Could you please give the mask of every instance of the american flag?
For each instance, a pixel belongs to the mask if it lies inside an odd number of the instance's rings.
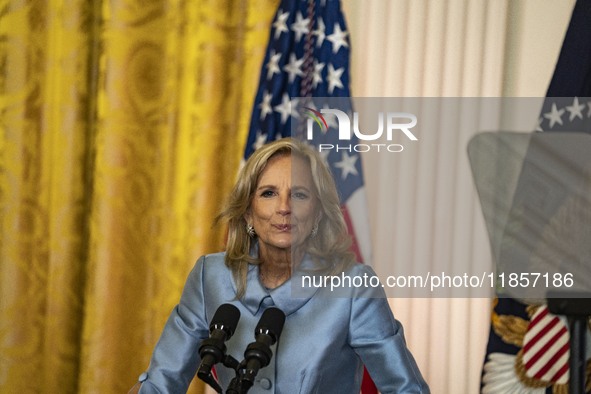
[[[532,316],[528,316],[525,305],[513,299],[507,298],[499,298],[493,312],[493,316],[505,316],[517,321],[528,321],[521,348],[502,339],[500,334],[491,328],[483,377],[483,393],[504,393],[508,390],[528,392],[550,392],[569,381],[569,334],[564,321],[548,312],[547,306],[540,306]],[[591,132],[591,23],[591,1],[577,0],[561,50],[535,130],[541,132],[580,131]],[[503,366],[502,359],[517,360],[512,356],[519,353],[523,356],[522,363],[525,376],[541,388],[533,389],[531,381],[527,387],[521,378],[506,377],[496,386],[492,382],[496,373],[499,377]],[[519,331],[518,325],[507,328],[515,332]],[[516,368],[510,364],[511,375],[515,375]]]
[[[272,25],[268,45],[262,68],[244,154],[245,159],[259,147],[268,142],[292,135],[292,127],[302,123],[302,116],[295,109],[303,105],[314,106],[312,97],[340,97],[347,101],[350,109],[349,66],[350,45],[349,36],[339,0],[281,0]],[[370,263],[370,243],[361,159],[358,152],[344,150],[339,152],[334,151],[324,155],[335,178],[349,230],[354,240],[354,249],[360,262]],[[367,394],[378,392],[367,374],[363,378],[362,393]],[[329,132],[318,138],[336,138],[337,133]],[[329,123],[333,119],[326,117]]]

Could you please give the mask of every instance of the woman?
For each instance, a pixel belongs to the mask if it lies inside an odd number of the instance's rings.
[[[185,393],[200,363],[198,348],[202,340],[208,337],[212,317],[220,304],[231,303],[240,310],[241,316],[233,336],[226,342],[227,353],[240,361],[248,344],[254,341],[254,330],[263,312],[271,306],[281,309],[286,315],[285,325],[273,352],[270,364],[259,371],[250,393],[359,393],[364,363],[381,393],[427,393],[428,389],[405,343],[402,327],[393,317],[380,286],[377,299],[374,288],[348,288],[334,297],[333,289],[300,285],[304,274],[321,276],[343,274],[354,276],[375,275],[369,267],[356,263],[348,250],[350,245],[334,182],[328,169],[316,152],[307,145],[292,139],[283,139],[264,146],[256,151],[243,167],[226,207],[218,219],[228,222],[227,252],[200,257],[188,279],[179,304],[173,311],[154,351],[148,371],[140,376],[141,393]],[[225,390],[236,373],[219,363],[216,369],[220,384]]]

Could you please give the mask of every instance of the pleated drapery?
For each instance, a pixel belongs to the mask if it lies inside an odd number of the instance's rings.
[[[0,391],[8,393],[125,393],[144,369],[167,316],[178,301],[186,276],[199,255],[223,248],[223,229],[211,225],[234,179],[241,158],[258,74],[277,0],[192,1],[84,0],[0,1],[0,253]],[[201,392],[201,386],[194,384],[193,392]]]

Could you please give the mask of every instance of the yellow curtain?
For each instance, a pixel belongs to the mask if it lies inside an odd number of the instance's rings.
[[[223,249],[224,229],[212,227],[212,221],[232,183],[241,155],[271,20],[279,0],[0,0],[0,393],[125,393],[145,368],[168,314],[179,298],[185,279],[198,255]],[[201,392],[203,386],[195,383],[190,392]]]

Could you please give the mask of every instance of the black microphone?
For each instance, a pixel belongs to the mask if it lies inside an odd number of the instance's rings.
[[[221,388],[212,376],[211,371],[213,366],[223,360],[226,352],[226,347],[224,342],[231,338],[234,332],[240,317],[240,311],[234,305],[228,304],[223,304],[216,310],[209,328],[210,332],[209,338],[202,341],[199,349],[199,353],[201,360],[197,373],[198,377],[213,387],[217,392],[221,393]]]
[[[284,324],[286,318],[284,312],[277,308],[271,307],[264,311],[255,329],[255,341],[248,345],[245,351],[245,371],[242,380],[243,387],[251,387],[254,383],[255,378],[259,370],[269,364],[273,354],[270,347],[277,342],[282,331]]]

